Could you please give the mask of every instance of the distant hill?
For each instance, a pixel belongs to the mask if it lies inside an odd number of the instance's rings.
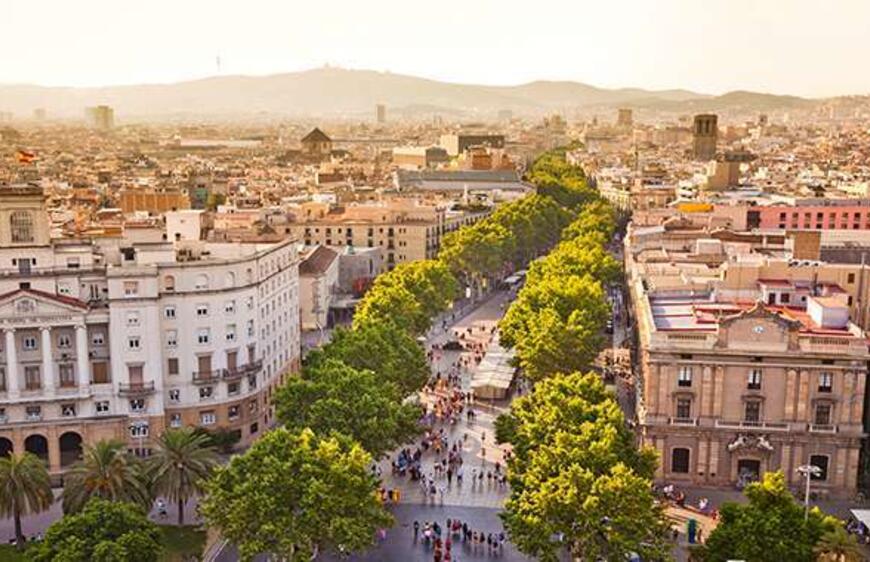
[[[383,103],[402,114],[442,112],[447,113],[492,114],[499,110],[513,110],[517,115],[585,107],[625,105],[631,107],[712,109],[729,106],[768,108],[813,103],[800,98],[743,92],[734,92],[720,96],[710,96],[683,90],[606,89],[576,82],[540,81],[514,86],[491,86],[449,83],[403,75],[365,70],[327,68],[266,76],[221,76],[170,84],[138,85],[90,88],[45,87],[30,85],[0,85],[0,111],[11,111],[19,116],[29,116],[35,108],[45,108],[50,116],[79,117],[87,105],[106,104],[113,106],[120,121],[136,117],[195,116],[239,116],[259,114],[326,116],[370,115],[376,103]]]

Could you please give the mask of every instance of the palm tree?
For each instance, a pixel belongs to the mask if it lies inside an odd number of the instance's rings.
[[[0,459],[0,513],[5,517],[12,516],[14,520],[16,543],[19,549],[24,548],[24,539],[21,527],[21,516],[30,513],[38,513],[49,509],[54,501],[49,474],[43,461],[31,453],[25,452],[20,455],[11,454]]]
[[[862,549],[855,536],[847,532],[842,526],[838,525],[834,530],[828,532],[823,535],[815,546],[814,551],[817,555],[819,561],[826,562],[861,562],[864,558]]]
[[[184,525],[184,506],[187,500],[203,491],[203,484],[220,460],[214,448],[209,445],[210,440],[208,435],[195,432],[191,427],[173,430],[168,430],[163,433],[157,443],[156,450],[148,461],[149,475],[154,487],[155,493],[166,496],[169,500],[178,503],[178,525]]]
[[[72,513],[80,511],[91,497],[99,497],[110,500],[131,502],[149,510],[151,503],[151,496],[147,480],[141,463],[126,451],[126,446],[123,442],[115,440],[104,440],[86,448],[82,459],[69,470],[64,478],[64,490],[62,496],[64,513]]]

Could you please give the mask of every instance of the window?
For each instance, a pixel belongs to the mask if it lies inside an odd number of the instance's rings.
[[[60,334],[57,339],[57,346],[63,349],[67,349],[71,348],[71,337],[67,334]]]
[[[821,426],[826,426],[831,424],[832,414],[832,405],[828,403],[820,403],[815,406],[814,419],[814,425]]]
[[[25,390],[39,390],[41,386],[40,366],[25,366],[24,370],[25,378]]]
[[[236,327],[233,323],[232,325],[227,325],[226,330],[226,340],[230,342],[235,341],[236,339]]]
[[[27,406],[25,411],[27,420],[30,421],[40,420],[42,416],[41,406]]]
[[[74,403],[67,403],[65,404],[61,404],[61,413],[62,417],[76,417],[76,407]]]
[[[170,275],[166,275],[164,278],[164,290],[167,292],[175,292],[175,280],[174,276]]]
[[[809,464],[813,466],[817,467],[821,470],[818,475],[811,474],[811,480],[825,481],[827,478],[829,461],[829,457],[824,455],[811,455]]]
[[[143,438],[148,437],[149,433],[149,424],[146,422],[135,422],[129,426],[130,437],[135,438]]]
[[[172,348],[177,347],[177,330],[166,330],[166,346]]]
[[[205,400],[209,399],[213,397],[213,386],[203,386],[199,388],[199,396],[201,400]]]
[[[232,396],[235,395],[239,394],[240,390],[240,386],[237,382],[235,383],[228,383],[227,387],[228,395]]]
[[[176,318],[176,310],[175,306],[169,305],[164,308],[164,317],[168,319],[172,319]]]
[[[257,386],[257,380],[256,375],[249,375],[248,380],[248,386],[249,390],[255,389]]]
[[[788,304],[790,301],[790,294],[788,293],[781,293],[780,296],[780,302],[783,304]]]
[[[65,284],[58,284],[57,290],[58,294],[66,296],[70,296],[72,294],[72,290],[69,285]]]
[[[138,399],[133,399],[129,401],[130,411],[136,413],[141,413],[145,411],[145,400],[140,398]]]
[[[691,419],[691,410],[692,400],[689,398],[678,398],[676,402],[676,418],[682,420]]]
[[[252,320],[248,320],[247,323],[246,332],[248,337],[253,337],[255,336],[255,332],[254,321]]]
[[[73,367],[71,364],[60,364],[58,368],[59,370],[59,383],[60,387],[65,388],[71,388],[76,386],[75,377]]]
[[[832,373],[828,372],[821,372],[819,375],[818,391],[821,392],[830,393],[832,390],[832,384],[833,378]]]
[[[195,282],[195,289],[200,290],[208,289],[209,285],[208,276],[201,274],[196,277]]]
[[[758,400],[750,400],[745,402],[744,407],[744,422],[756,423],[761,421],[761,402]]]
[[[258,431],[258,423],[252,423],[249,428],[249,432],[252,434],[256,434]]]
[[[178,428],[182,426],[182,421],[181,414],[177,413],[173,413],[170,417],[170,427],[174,428]]]
[[[197,340],[199,344],[208,344],[210,341],[210,330],[207,328],[200,328],[197,333]]]
[[[31,213],[27,211],[15,211],[10,214],[10,225],[12,238],[12,242],[16,243],[33,242],[34,238],[33,218]]]
[[[140,350],[140,338],[137,336],[132,336],[128,338],[128,349],[133,351]]]
[[[692,376],[693,370],[691,366],[680,366],[678,372],[678,386],[683,387],[690,387],[692,383]]]
[[[200,413],[200,419],[201,425],[212,425],[216,423],[216,417],[214,411],[205,411]]]
[[[239,407],[238,405],[228,406],[228,419],[231,420],[235,420],[239,418]]]
[[[137,281],[123,281],[123,287],[124,295],[129,297],[133,297],[138,295],[139,285]]]
[[[95,410],[97,414],[104,414],[109,413],[109,401],[96,401],[95,404]]]
[[[23,350],[28,351],[33,351],[38,349],[38,344],[36,336],[25,336],[22,340],[22,346]]]
[[[847,277],[847,283],[852,284],[855,282],[855,273],[849,273]]]
[[[230,300],[230,301],[225,302],[225,313],[230,314],[234,314],[235,312],[235,307],[236,305],[234,300]]]
[[[209,308],[207,304],[201,304],[196,306],[196,313],[197,317],[207,317],[209,314]]]
[[[91,341],[92,345],[98,347],[105,345],[105,334],[101,332],[95,332],[92,334]]]
[[[167,370],[169,375],[178,375],[179,371],[179,362],[178,358],[168,358],[167,363]]]
[[[752,369],[748,372],[747,381],[747,389],[754,390],[760,390],[762,382],[762,373],[760,369]]]
[[[254,414],[258,411],[258,403],[257,399],[254,399],[249,402],[249,413]]]
[[[249,296],[246,300],[246,306],[248,310],[253,310],[254,306],[254,301],[253,297]]]
[[[687,448],[675,448],[672,450],[671,467],[671,473],[682,473],[684,474],[689,472],[690,464],[690,450]]]
[[[128,312],[126,316],[126,320],[127,326],[138,326],[140,322],[139,312],[131,311],[133,312]]]
[[[180,402],[180,390],[178,389],[170,389],[168,392],[169,401],[173,403],[176,403]]]

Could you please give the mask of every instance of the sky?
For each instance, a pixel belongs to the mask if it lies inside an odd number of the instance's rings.
[[[870,93],[870,0],[234,0],[0,0],[0,83],[28,83],[63,86],[88,86],[174,82],[220,74],[262,75],[310,69],[324,65],[394,72],[454,82],[510,85],[536,80],[572,80],[604,87],[684,88],[715,95],[737,89],[813,97]]]

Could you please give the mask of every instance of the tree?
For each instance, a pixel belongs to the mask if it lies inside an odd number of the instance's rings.
[[[744,492],[749,502],[744,504],[725,503],[720,510],[720,521],[699,553],[705,562],[723,562],[733,559],[742,559],[760,562],[779,562],[786,560],[797,562],[810,562],[815,559],[814,549],[825,533],[832,532],[839,524],[834,518],[825,515],[816,508],[810,511],[808,519],[804,519],[804,508],[794,498],[788,489],[782,472],[767,472],[762,481],[749,484]]]
[[[176,502],[178,507],[178,525],[184,525],[184,506],[187,500],[202,493],[204,483],[218,463],[218,457],[213,447],[209,446],[209,437],[197,433],[192,428],[168,429],[157,440],[155,453],[148,459],[148,474],[153,485],[154,492],[165,496],[171,501]]]
[[[207,485],[207,496],[201,504],[201,510],[209,525],[218,528],[224,536],[238,546],[242,560],[251,560],[256,554],[268,552],[291,561],[306,561],[321,551],[346,552],[358,551],[372,544],[376,530],[392,525],[392,518],[379,503],[375,493],[377,484],[369,468],[373,458],[358,445],[345,437],[317,438],[311,430],[294,433],[285,428],[278,428],[266,434],[244,454],[233,457],[229,465],[218,469]]]
[[[370,291],[374,293],[386,288],[398,286],[408,290],[414,297],[428,320],[447,309],[456,297],[458,293],[457,281],[448,268],[441,262],[434,260],[419,260],[398,265],[392,270],[377,277]]]
[[[98,562],[154,562],[158,560],[162,551],[161,534],[157,526],[147,518],[145,511],[140,507],[130,503],[111,501],[95,497],[87,502],[79,513],[66,515],[47,529],[43,541],[37,543],[28,550],[28,557],[33,562],[86,562],[92,560]]]
[[[402,402],[403,396],[393,384],[382,380],[372,371],[356,369],[338,360],[329,359],[314,369],[306,369],[301,377],[294,377],[276,391],[274,400],[277,418],[290,429],[299,430],[309,427],[318,435],[328,435],[335,432],[350,436],[375,458],[379,458],[388,451],[407,442],[419,433],[419,407]]]
[[[600,234],[606,242],[612,239],[617,227],[617,219],[615,209],[605,201],[600,199],[588,203],[573,222],[562,231],[562,239],[567,240],[595,233]]]
[[[494,222],[485,219],[476,223],[445,235],[442,239],[439,257],[454,273],[463,274],[467,283],[477,282],[486,277],[490,277],[502,272],[513,251],[515,237],[507,228]]]
[[[357,329],[368,324],[378,324],[390,321],[402,329],[413,335],[419,335],[425,333],[430,325],[430,319],[425,313],[424,309],[409,290],[399,285],[394,285],[376,290],[370,289],[358,305],[353,320],[353,327]]]
[[[595,373],[557,375],[537,383],[532,393],[515,401],[509,414],[498,421],[498,439],[512,444],[514,453],[507,466],[512,491],[502,516],[512,539],[524,553],[546,561],[557,560],[560,549],[566,545],[575,558],[618,560],[635,551],[647,560],[667,560],[666,534],[667,525],[652,496],[650,479],[657,462],[655,452],[649,449],[638,450],[618,405]]]
[[[860,562],[864,560],[863,550],[856,537],[845,530],[840,523],[831,530],[822,535],[814,550],[818,557],[819,562]]]
[[[541,280],[552,277],[582,276],[587,275],[602,283],[610,283],[617,280],[621,269],[620,265],[604,247],[603,238],[599,233],[591,233],[562,242],[558,245],[546,256],[531,263],[528,273],[527,284],[533,284]]]
[[[391,321],[363,323],[353,330],[341,328],[335,330],[329,343],[321,348],[311,350],[305,358],[305,368],[315,369],[328,359],[335,359],[357,369],[374,371],[382,382],[394,383],[403,396],[418,391],[430,376],[430,370],[422,347],[408,332],[399,328]]]
[[[62,496],[64,513],[74,513],[80,511],[93,496],[114,501],[125,501],[133,503],[146,509],[150,507],[152,499],[148,486],[147,478],[140,461],[128,453],[123,442],[114,440],[108,441],[103,440],[85,448],[83,458],[68,471],[64,478],[64,490]]]
[[[12,454],[0,459],[0,513],[5,517],[13,517],[16,541],[16,545],[21,550],[24,546],[24,538],[21,526],[21,516],[41,512],[49,509],[54,501],[49,475],[45,465],[40,459],[31,453],[26,452],[20,455]]]

